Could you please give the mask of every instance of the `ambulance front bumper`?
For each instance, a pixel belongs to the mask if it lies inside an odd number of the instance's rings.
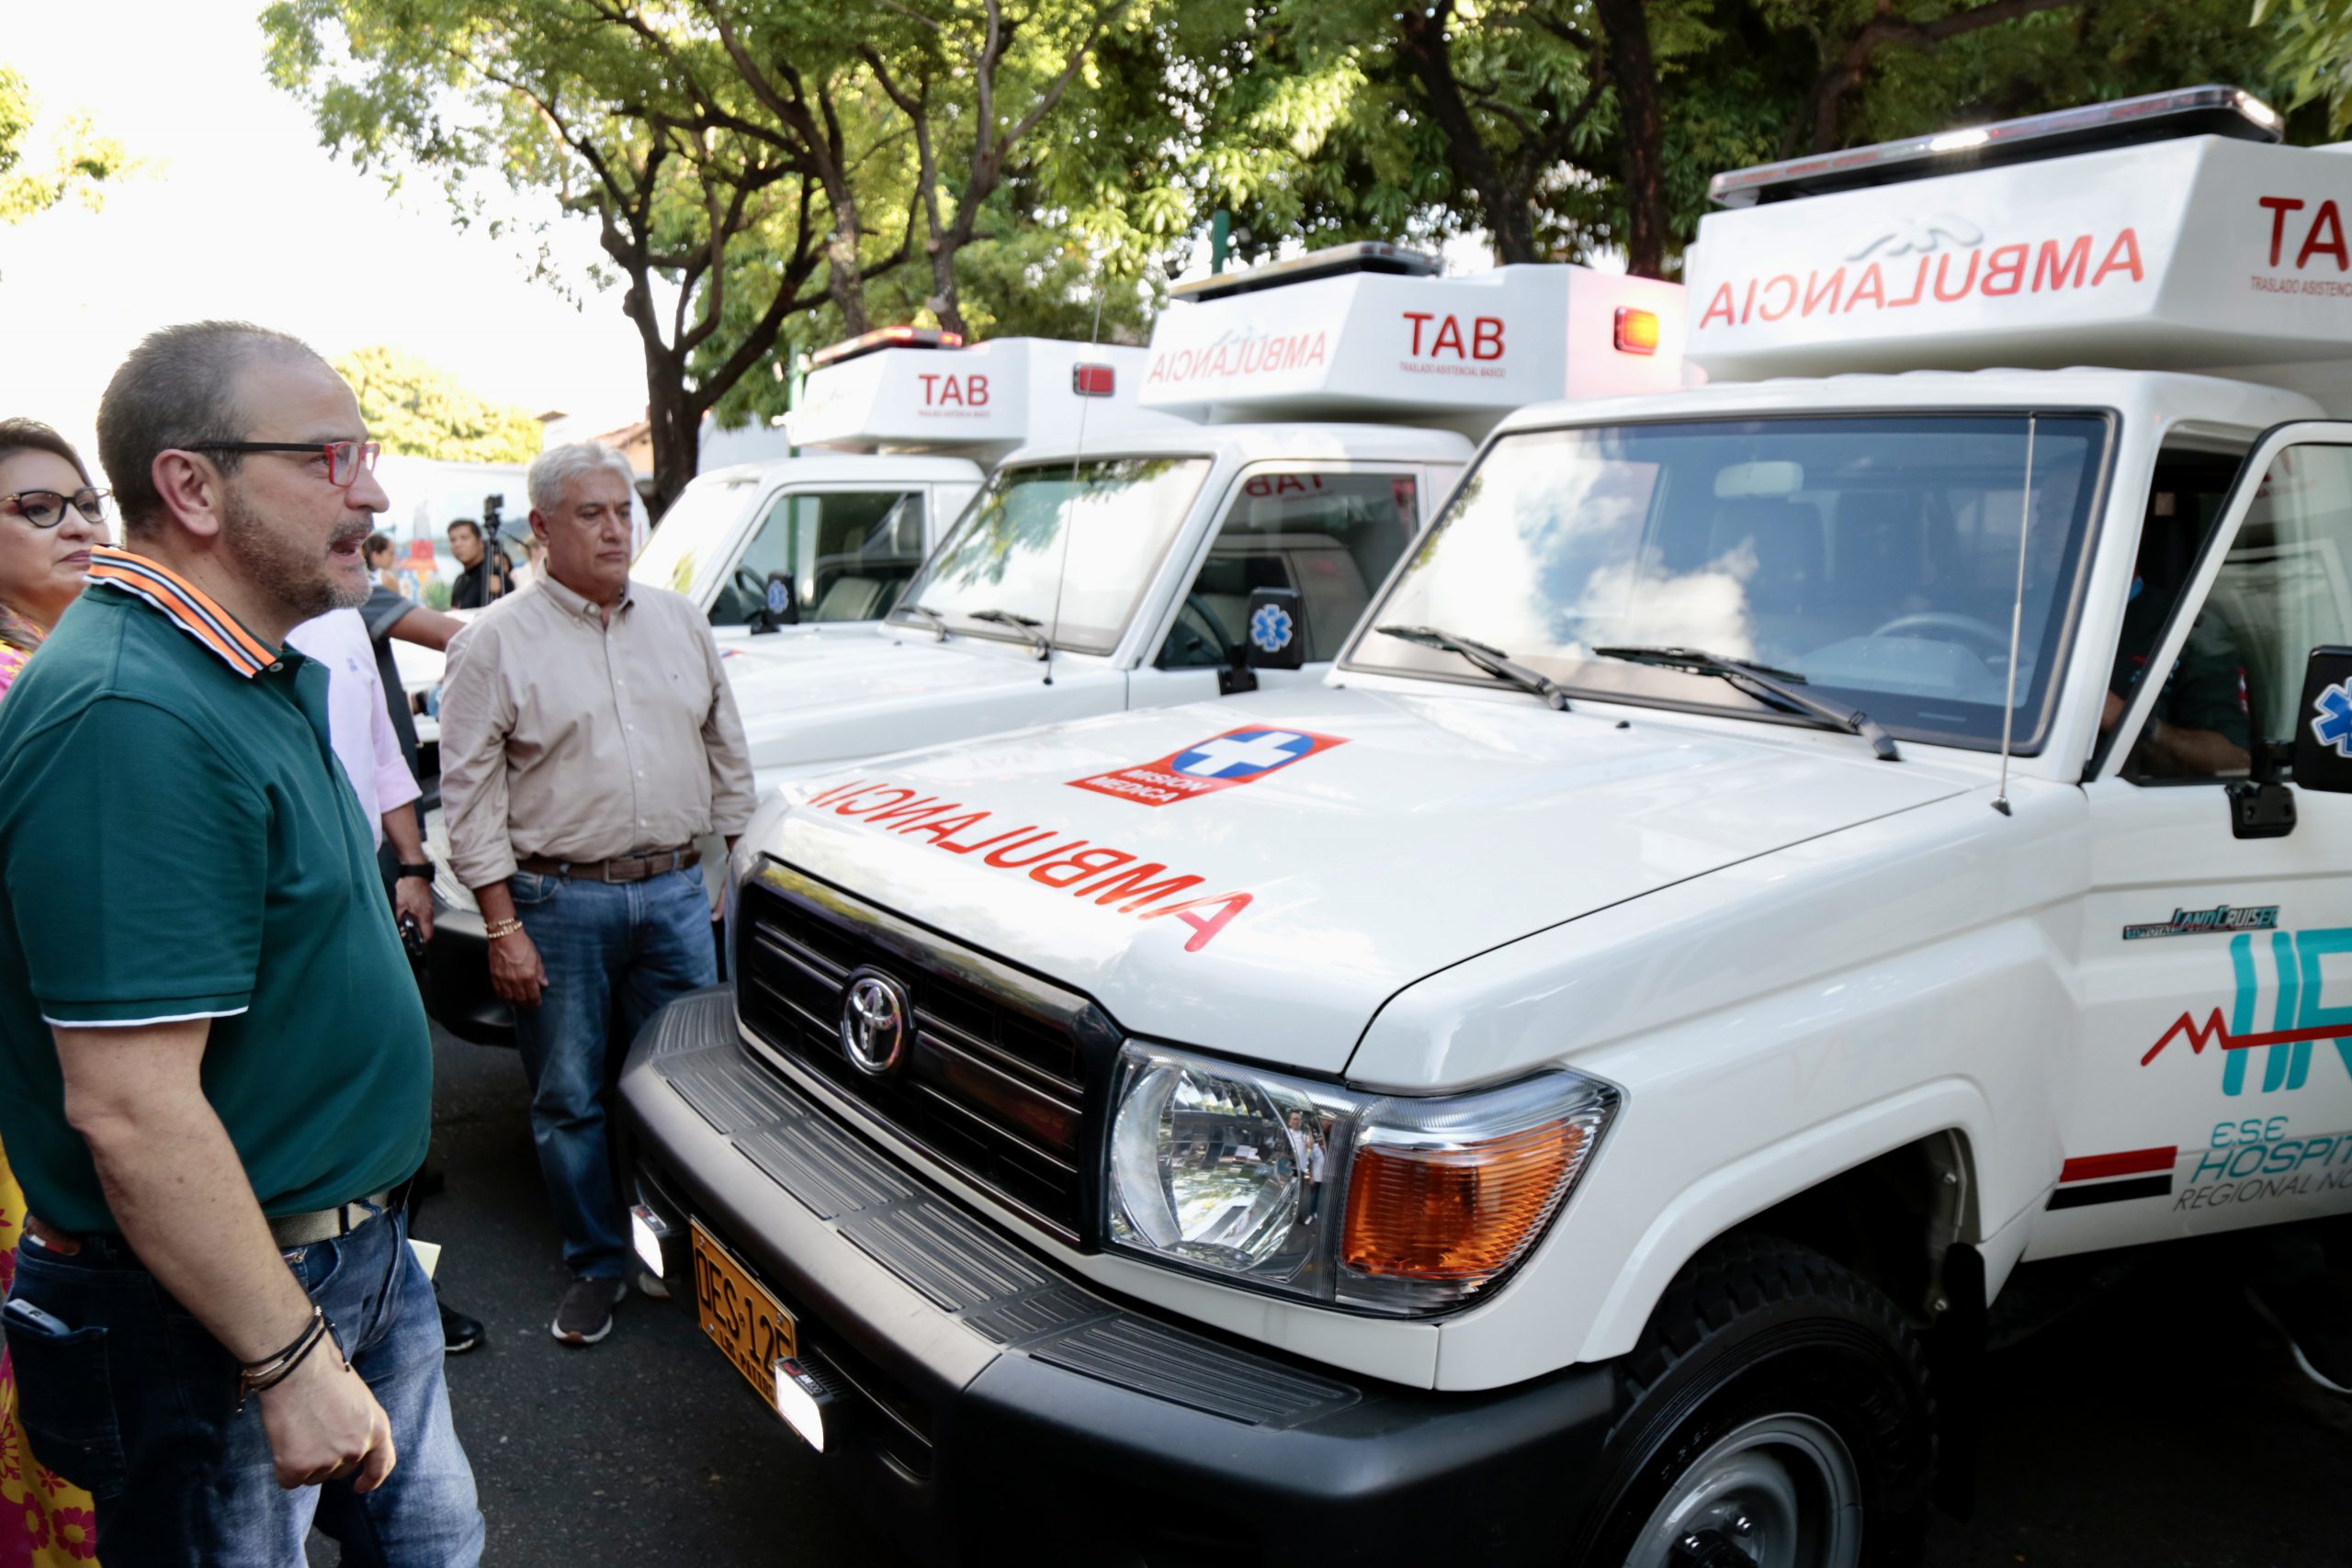
[[[820,1462],[879,1526],[931,1562],[1239,1563],[1514,1562],[1556,1557],[1579,1515],[1613,1409],[1614,1377],[1607,1367],[1582,1367],[1500,1392],[1453,1395],[1380,1383],[1235,1344],[1099,1291],[1023,1247],[893,1161],[879,1146],[744,1050],[738,1038],[730,987],[686,997],[653,1017],[633,1045],[620,1088],[639,1198],[668,1225],[663,1272],[692,1311],[690,1221],[730,1250],[797,1320],[801,1359],[835,1389],[820,1458],[778,1420],[775,1462]]]

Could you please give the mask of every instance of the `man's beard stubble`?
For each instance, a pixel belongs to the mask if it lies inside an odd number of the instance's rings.
[[[297,615],[298,620],[308,620],[334,609],[356,607],[365,603],[371,590],[363,571],[358,582],[346,585],[329,570],[324,558],[306,543],[289,539],[245,505],[233,484],[225,494],[223,546],[240,575]],[[368,530],[365,524],[340,530],[335,538],[365,539]]]

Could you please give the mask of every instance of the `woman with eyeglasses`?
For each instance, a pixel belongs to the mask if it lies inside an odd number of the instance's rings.
[[[74,447],[48,425],[28,419],[0,419],[0,694],[4,693],[82,588],[93,546],[108,543],[104,491],[96,489]],[[0,1344],[0,1568],[91,1568],[96,1537],[92,1499],[40,1465],[17,1422],[15,1385],[5,1346]],[[24,1198],[0,1151],[0,1298],[11,1284],[26,1210]]]
[[[0,693],[4,693],[30,655],[81,591],[90,562],[90,547],[108,543],[104,491],[96,489],[74,447],[48,425],[27,419],[0,419]]]

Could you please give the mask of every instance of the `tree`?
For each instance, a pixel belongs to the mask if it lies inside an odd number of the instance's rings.
[[[1204,129],[1171,156],[1213,176],[1170,170],[1166,185],[1188,197],[1193,227],[1218,204],[1247,219],[1258,250],[1285,237],[1430,240],[1480,230],[1503,262],[1591,259],[1619,252],[1635,272],[1672,275],[1707,206],[1707,178],[1719,170],[2208,80],[2234,81],[2264,93],[2278,83],[2274,28],[2249,29],[2240,0],[1425,0],[1401,10],[1380,0],[1192,0],[1180,62],[1204,81]],[[2277,0],[2295,15],[2335,17],[2342,47],[2316,55],[2347,103],[2352,91],[2352,0]],[[1238,25],[1220,5],[1243,6]]]
[[[526,462],[540,450],[541,426],[525,408],[493,403],[472,392],[449,373],[415,355],[382,344],[357,349],[333,360],[334,368],[351,385],[372,435],[395,455],[482,462]]]
[[[665,507],[695,475],[701,417],[771,353],[785,321],[824,297],[810,282],[822,264],[810,209],[817,192],[792,152],[741,128],[746,106],[723,92],[732,76],[714,39],[671,22],[668,9],[642,14],[605,0],[279,0],[264,14],[275,80],[309,101],[324,141],[366,167],[417,166],[438,175],[461,223],[480,216],[481,178],[501,180],[510,191],[549,194],[559,212],[592,220],[605,260],[623,283],[622,307],[641,340],[655,463],[653,504]]]
[[[21,75],[0,64],[0,223],[17,223],[48,209],[72,195],[95,210],[102,204],[105,186],[134,171],[139,166],[118,141],[99,136],[86,117],[72,116],[61,127],[49,146],[36,154],[28,146],[38,121],[39,102]]]
[[[860,56],[910,128],[916,151],[916,204],[923,218],[933,290],[928,304],[944,328],[969,336],[956,272],[957,257],[978,235],[981,213],[1016,167],[1028,140],[1069,92],[1114,19],[1136,8],[1141,0],[1043,0],[1009,13],[1001,0],[981,0],[978,13],[957,0],[891,0],[888,10],[901,19],[895,37],[862,47]]]
[[[931,0],[277,0],[266,14],[275,79],[309,100],[325,141],[369,167],[422,167],[440,175],[462,222],[480,213],[483,179],[553,197],[556,211],[591,218],[645,354],[658,504],[692,479],[702,415],[742,412],[772,396],[757,384],[793,316],[823,310],[851,334],[873,325],[867,291],[911,258],[919,231],[931,274],[922,309],[968,336],[958,257],[1001,236],[988,226],[1000,214],[1017,226],[1031,215],[1015,198],[1059,201],[1063,216],[1102,208],[1104,160],[1086,151],[1093,136],[1031,156],[1046,118],[1093,85],[1087,71],[1115,18],[1147,16],[1149,0],[978,0],[975,9]]]

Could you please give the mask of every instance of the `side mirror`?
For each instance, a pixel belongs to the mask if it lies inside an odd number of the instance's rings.
[[[2293,740],[2291,766],[2293,784],[2306,791],[2352,794],[2352,647],[2324,646],[2313,649],[2309,658]]]
[[[752,628],[754,633],[774,632],[785,626],[800,624],[801,615],[796,582],[790,573],[779,570],[769,573],[764,589],[763,604],[752,619]]]
[[[1248,662],[1254,668],[1293,670],[1302,667],[1306,639],[1305,613],[1298,590],[1284,588],[1256,589],[1251,594],[1246,631]]]
[[[1305,643],[1304,614],[1299,593],[1295,589],[1272,588],[1252,591],[1243,640],[1228,649],[1229,666],[1219,671],[1219,695],[1229,695],[1259,690],[1256,671],[1260,669],[1296,670],[1302,666]]]

